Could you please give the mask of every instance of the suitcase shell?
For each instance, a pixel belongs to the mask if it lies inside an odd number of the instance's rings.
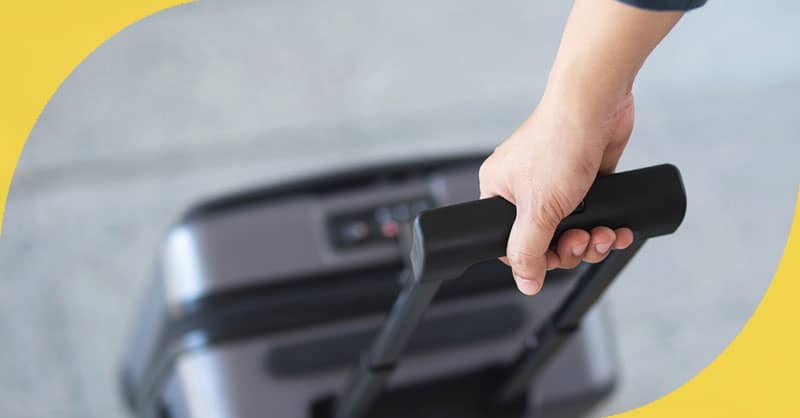
[[[151,418],[326,417],[325,407],[344,387],[359,353],[367,348],[400,287],[403,251],[396,239],[383,237],[397,232],[386,223],[401,227],[417,210],[476,199],[477,171],[484,156],[461,157],[372,167],[226,196],[194,207],[167,233],[123,359],[121,375],[123,393],[134,416]],[[494,260],[471,268],[462,279],[445,285],[425,317],[388,388],[390,392],[457,375],[478,379],[480,371],[508,361],[532,331],[561,302],[582,270],[552,272],[542,292],[533,298],[520,295],[506,267]],[[609,325],[601,303],[587,315],[579,330],[545,370],[539,384],[531,387],[528,398],[529,416],[536,412],[548,417],[580,415],[610,393],[616,380],[616,365]],[[452,400],[443,409],[427,408],[435,416],[461,414]],[[408,404],[407,416],[424,414]],[[362,229],[352,227],[367,223],[366,238]]]

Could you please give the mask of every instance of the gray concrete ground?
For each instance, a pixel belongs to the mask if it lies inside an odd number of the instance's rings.
[[[188,204],[200,197],[355,163],[491,148],[531,111],[542,90],[569,2],[481,1],[376,2],[352,0],[335,2],[225,2],[194,4],[164,12],[130,27],[97,50],[69,77],[42,115],[31,136],[12,186],[0,248],[0,415],[6,417],[123,417],[114,380],[115,363],[150,263],[164,230]],[[623,375],[619,390],[595,412],[607,414],[634,407],[664,395],[704,368],[740,330],[765,291],[781,256],[797,192],[800,125],[797,98],[800,93],[800,55],[796,49],[798,2],[711,1],[706,8],[691,13],[656,51],[643,70],[637,86],[637,126],[622,169],[669,161],[682,167],[691,203],[686,221],[678,235],[650,243],[610,290]]]

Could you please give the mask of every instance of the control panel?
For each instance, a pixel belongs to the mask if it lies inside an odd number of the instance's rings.
[[[433,208],[433,199],[428,196],[411,199],[390,202],[372,207],[364,208],[349,212],[334,214],[327,219],[327,227],[330,241],[334,248],[341,249],[347,249],[384,242],[391,242],[395,240],[404,226],[412,221],[419,212]]]

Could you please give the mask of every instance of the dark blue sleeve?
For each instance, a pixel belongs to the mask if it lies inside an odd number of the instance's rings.
[[[625,3],[640,8],[652,10],[667,11],[687,11],[701,6],[705,4],[707,0],[619,0]]]

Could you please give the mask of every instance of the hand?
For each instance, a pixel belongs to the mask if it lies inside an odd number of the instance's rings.
[[[532,115],[506,140],[500,145],[482,165],[480,171],[481,197],[501,196],[517,206],[517,216],[510,235],[506,256],[502,260],[511,266],[519,290],[528,296],[537,293],[544,282],[546,271],[556,268],[575,268],[582,260],[591,263],[601,262],[613,249],[624,249],[634,241],[632,231],[627,228],[612,229],[602,226],[595,227],[591,231],[570,230],[563,233],[554,251],[548,248],[558,223],[573,211],[583,198],[597,175],[612,173],[630,137],[634,116],[633,98],[630,92],[605,104],[614,103],[597,111],[583,103],[573,103],[570,98],[582,96],[553,93],[553,89],[548,91]],[[588,109],[588,112],[575,112],[574,109]]]
[[[510,265],[520,291],[530,295],[540,291],[547,269],[574,268],[580,261],[599,262],[614,248],[625,248],[633,242],[633,232],[626,228],[614,230],[600,226],[589,231],[571,230],[562,234],[555,250],[549,250],[549,244],[559,222],[577,207],[598,174],[611,174],[628,141],[633,125],[634,111],[631,91],[635,77],[649,54],[678,21],[683,13],[642,10],[614,0],[576,0],[566,24],[543,98],[534,112],[483,164],[480,171],[481,197],[501,196],[517,206],[517,216],[510,235],[505,262]]]

